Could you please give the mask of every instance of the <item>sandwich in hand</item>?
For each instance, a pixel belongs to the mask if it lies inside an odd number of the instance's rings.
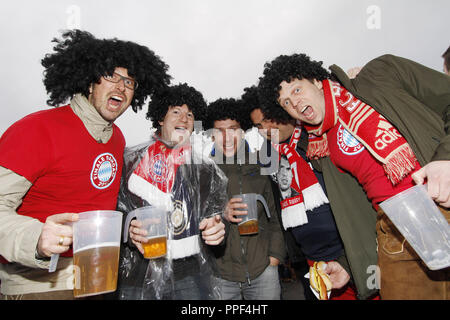
[[[309,271],[310,277],[310,284],[313,289],[319,294],[319,300],[328,300],[328,291],[331,291],[332,287],[332,284],[328,275],[324,271],[326,264],[322,260],[318,262],[314,262],[313,266],[311,266]]]

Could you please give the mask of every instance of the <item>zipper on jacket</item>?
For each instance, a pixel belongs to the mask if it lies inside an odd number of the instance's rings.
[[[244,238],[243,240],[241,236],[240,243],[241,241],[241,243],[242,261],[245,267],[245,271],[247,283],[250,287],[251,286],[251,282],[248,267],[248,263],[246,257],[246,253],[244,245]]]
[[[248,263],[246,257],[246,253],[244,243],[244,239],[241,237],[240,241],[241,243],[242,261],[245,267],[245,269],[246,279],[249,286],[251,286],[251,282],[248,267]],[[243,175],[242,170],[242,163],[241,159],[238,159],[239,169],[239,186],[240,194],[242,194],[243,193],[242,182]]]

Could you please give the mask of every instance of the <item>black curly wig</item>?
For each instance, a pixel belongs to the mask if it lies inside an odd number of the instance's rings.
[[[241,97],[243,107],[243,112],[241,122],[242,120],[241,127],[245,130],[247,130],[253,126],[250,115],[253,110],[261,108],[259,101],[258,95],[258,91],[257,87],[253,85],[254,86],[244,88],[244,92]]]
[[[238,122],[243,130],[247,130],[245,121],[243,120],[246,116],[243,106],[242,100],[237,99],[233,98],[219,98],[213,102],[208,105],[207,114],[206,118],[203,124],[205,131],[214,127],[214,122],[217,121],[230,119]]]
[[[285,119],[287,112],[282,109],[278,104],[279,92],[281,88],[280,84],[284,81],[289,82],[294,79],[306,79],[312,81],[315,79],[321,81],[330,78],[330,74],[326,69],[322,67],[323,62],[312,61],[306,54],[294,54],[289,56],[285,55],[280,55],[271,62],[265,63],[264,67],[263,76],[259,78],[258,91],[260,102],[265,115],[271,119]]]
[[[242,99],[245,111],[243,115],[243,119],[242,121],[246,123],[246,130],[252,127],[253,123],[250,116],[252,112],[256,109],[260,109],[263,114],[265,119],[276,121],[276,122],[285,124],[293,121],[292,117],[283,109],[279,110],[280,106],[277,104],[270,103],[262,104],[260,103],[259,92],[258,87],[254,85],[250,87],[244,88],[244,93],[241,98]]]
[[[99,83],[101,76],[112,75],[116,67],[126,68],[129,75],[137,81],[138,85],[131,102],[132,109],[136,112],[141,109],[146,97],[170,84],[171,77],[167,74],[168,66],[154,52],[145,47],[129,41],[124,41],[116,39],[97,39],[89,32],[78,30],[71,30],[63,34],[60,40],[54,38],[52,42],[55,42],[54,53],[47,54],[41,62],[45,69],[43,81],[50,98],[47,103],[52,106],[61,105],[78,93],[88,96],[91,83]]]
[[[167,87],[162,90],[155,93],[152,97],[152,99],[148,106],[148,111],[146,115],[146,118],[152,121],[153,127],[159,130],[160,126],[159,122],[163,120],[171,106],[181,106],[186,104],[191,112],[194,114],[194,119],[197,121],[203,121],[205,115],[207,106],[202,94],[194,88],[189,86],[185,83]]]

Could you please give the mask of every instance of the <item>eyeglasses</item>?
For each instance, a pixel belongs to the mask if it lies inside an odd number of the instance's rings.
[[[138,86],[138,82],[131,78],[125,77],[115,72],[111,75],[107,75],[103,76],[104,79],[108,81],[113,83],[117,83],[123,80],[124,84],[125,87],[131,90],[136,90]]]

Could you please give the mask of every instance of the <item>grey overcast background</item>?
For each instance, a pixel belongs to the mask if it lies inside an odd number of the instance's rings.
[[[325,66],[336,64],[346,70],[354,66],[361,66],[381,54],[390,53],[414,60],[438,71],[442,71],[443,60],[441,56],[450,44],[450,0],[259,0],[129,0],[125,1],[109,0],[44,0],[34,1],[17,0],[2,2],[0,14],[0,58],[1,64],[0,95],[3,102],[0,111],[0,135],[13,123],[29,113],[47,108],[46,103],[47,97],[42,81],[43,69],[39,62],[52,48],[51,38],[60,37],[62,30],[74,28],[86,30],[101,38],[117,38],[134,41],[149,47],[169,65],[173,83],[186,82],[200,90],[209,102],[221,97],[237,97],[241,95],[243,88],[255,84],[262,72],[264,63],[281,54],[308,53],[313,59],[323,61]],[[146,105],[137,115],[130,109],[116,122],[122,130],[129,146],[147,141],[150,131],[150,122],[145,119]]]

